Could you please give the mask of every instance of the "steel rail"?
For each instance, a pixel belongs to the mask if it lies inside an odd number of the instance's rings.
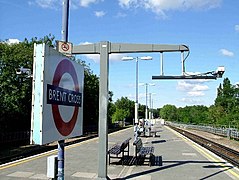
[[[168,125],[169,127],[183,135],[200,145],[206,148],[219,156],[229,162],[233,165],[239,167],[239,152],[235,150],[225,146],[217,143],[210,140],[197,135],[189,132],[185,130],[179,128],[173,127],[175,126]]]

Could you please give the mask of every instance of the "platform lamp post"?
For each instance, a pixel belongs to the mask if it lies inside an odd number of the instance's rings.
[[[156,95],[156,93],[149,93],[149,110],[150,108],[149,113],[149,119],[151,122],[153,115],[153,111],[152,113],[153,107],[153,97],[152,99],[153,95]]]
[[[127,61],[136,60],[136,90],[135,105],[135,113],[134,128],[134,136],[136,140],[137,137],[137,133],[138,117],[138,61],[141,60],[150,60],[154,59],[150,56],[136,57],[134,57],[126,56],[122,58],[123,61]]]
[[[141,85],[145,85],[146,87],[146,95],[145,93],[146,99],[146,106],[145,115],[145,119],[148,120],[148,86],[155,86],[155,84],[153,83],[145,83]]]

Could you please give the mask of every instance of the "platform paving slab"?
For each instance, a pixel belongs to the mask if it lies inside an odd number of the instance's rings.
[[[229,164],[211,153],[175,132],[166,127],[162,127],[160,133],[155,137],[141,137],[144,143],[144,146],[155,146],[155,162],[151,167],[146,164],[135,165],[133,160],[134,152],[133,142],[133,128],[129,128],[109,135],[108,144],[109,147],[116,143],[119,143],[130,137],[132,138],[130,142],[130,157],[128,157],[131,161],[122,166],[119,159],[111,159],[116,162],[108,166],[108,176],[111,179],[122,179],[167,180],[207,179],[219,180],[226,179],[239,179],[239,171]],[[98,167],[98,138],[94,138],[80,143],[69,146],[65,148],[65,180],[78,179],[86,180],[93,179],[97,179]],[[6,180],[37,179],[49,179],[46,177],[47,167],[47,157],[57,153],[54,151],[45,155],[40,155],[28,160],[8,166],[8,168],[4,168],[4,165],[0,166],[0,179]]]

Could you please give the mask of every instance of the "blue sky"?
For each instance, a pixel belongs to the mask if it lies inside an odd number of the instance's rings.
[[[232,84],[239,83],[239,64],[238,60],[239,50],[239,12],[238,14],[239,1],[235,0],[119,0],[70,0],[71,6],[70,10],[69,29],[69,41],[76,45],[84,43],[96,43],[102,41],[109,41],[115,43],[138,43],[161,44],[185,44],[189,46],[190,50],[190,54],[186,62],[186,72],[206,72],[216,70],[218,66],[225,66],[226,71],[224,76],[230,79]],[[154,108],[161,107],[166,104],[173,104],[179,107],[189,105],[204,105],[209,106],[213,104],[216,96],[217,88],[223,79],[207,81],[186,81],[152,80],[152,76],[160,74],[160,55],[157,53],[141,53],[139,54],[115,54],[110,57],[110,70],[109,74],[110,78],[110,89],[114,94],[114,100],[126,95],[130,99],[135,100],[135,61],[121,61],[122,57],[127,55],[135,57],[148,56],[153,56],[153,61],[139,61],[139,102],[145,105],[145,86],[141,85],[143,83],[154,83],[155,86],[149,86],[149,93],[152,93],[153,104]],[[17,39],[21,41],[25,38],[42,37],[50,33],[54,35],[57,40],[61,40],[62,0],[0,0],[0,8],[1,12],[0,21],[1,26],[0,37],[1,40],[12,39]],[[181,53],[164,53],[164,75],[181,75]],[[99,56],[77,56],[91,65],[90,66],[95,74],[99,75]]]

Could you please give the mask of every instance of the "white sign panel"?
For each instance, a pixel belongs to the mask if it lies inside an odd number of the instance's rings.
[[[84,76],[84,70],[83,66],[69,59],[50,47],[44,44],[34,45],[33,81],[32,104],[31,135],[31,144],[40,144],[40,145],[82,135],[83,129],[83,98]]]

